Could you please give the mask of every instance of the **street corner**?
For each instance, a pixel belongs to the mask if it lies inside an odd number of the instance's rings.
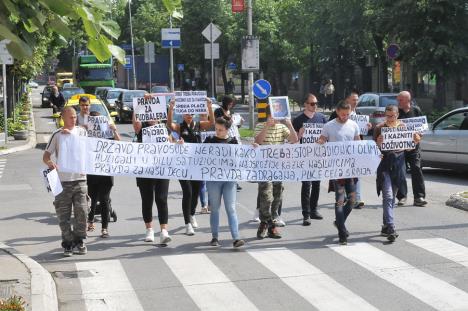
[[[51,275],[38,263],[26,255],[19,252],[15,249],[1,242],[0,243],[0,262],[2,262],[0,269],[0,300],[11,301],[16,300],[17,305],[21,305],[25,308],[24,310],[54,311],[58,310],[56,287]]]

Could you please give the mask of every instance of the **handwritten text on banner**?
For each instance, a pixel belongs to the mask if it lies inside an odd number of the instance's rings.
[[[158,120],[167,119],[167,113],[166,98],[163,94],[158,96],[137,97],[133,98],[133,106],[136,120],[143,122],[153,120]]]
[[[322,145],[314,144],[274,145],[254,147],[250,145],[212,144],[156,144],[134,143],[81,137],[75,136],[73,147],[64,150],[60,149],[58,164],[63,171],[102,175],[123,175],[143,177],[215,181],[294,181],[335,179],[374,175],[380,162],[380,153],[374,141],[335,142]],[[81,154],[80,161],[70,161],[74,154]]]
[[[167,143],[168,141],[168,131],[165,124],[156,124],[156,125],[148,127],[143,128],[142,131],[142,139],[143,143]]]

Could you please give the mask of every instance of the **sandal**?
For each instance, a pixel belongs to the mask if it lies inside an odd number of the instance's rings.
[[[102,229],[101,233],[101,237],[104,238],[108,238],[109,236],[108,230],[106,229]]]
[[[93,222],[89,222],[88,224],[87,231],[90,231],[91,232],[95,230],[95,227]]]

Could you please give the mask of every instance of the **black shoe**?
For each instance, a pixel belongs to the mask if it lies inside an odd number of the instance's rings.
[[[242,188],[238,183],[237,185],[237,191],[243,190],[242,189]]]
[[[389,235],[389,233],[390,227],[386,225],[383,225],[381,229],[381,231],[380,235],[384,237],[388,237]]]
[[[423,206],[427,205],[428,202],[423,198],[416,198],[414,201],[414,205],[417,206]]]
[[[241,239],[237,239],[239,240],[235,240],[233,243],[233,247],[237,248],[242,247],[245,243],[245,241]]]
[[[347,237],[345,236],[339,236],[339,244],[342,245],[347,245]]]
[[[398,206],[404,206],[406,203],[407,199],[408,198],[404,197],[400,199],[399,198],[397,205]]]
[[[85,241],[80,241],[75,245],[75,249],[74,253],[79,255],[83,255],[87,254],[87,248],[84,242]]]
[[[210,245],[213,246],[218,246],[220,245],[218,239],[216,238],[212,238],[211,242],[210,240]]]
[[[391,242],[394,242],[399,235],[397,233],[394,228],[390,227],[388,231],[388,233],[387,240]]]
[[[302,225],[305,226],[310,226],[311,224],[311,219],[309,218],[304,218],[303,221]]]
[[[349,232],[346,228],[345,231],[346,237],[349,237]],[[333,222],[333,223],[336,228],[338,228],[337,225],[336,221]]]
[[[268,231],[268,227],[267,223],[261,222],[258,228],[257,233],[257,238],[259,239],[263,239],[267,237]]]
[[[310,215],[310,219],[314,219],[319,220],[323,219],[323,216],[317,211],[313,212]]]
[[[66,246],[64,246],[64,251],[63,253],[64,257],[71,257],[73,254],[73,247],[70,245]]]

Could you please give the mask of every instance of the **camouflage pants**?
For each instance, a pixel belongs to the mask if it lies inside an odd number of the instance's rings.
[[[272,222],[272,220],[278,217],[278,210],[281,206],[283,189],[282,182],[258,182],[258,201],[259,217],[261,222],[270,223]]]
[[[87,199],[87,187],[86,180],[78,180],[80,181],[62,182],[63,191],[55,197],[55,207],[58,220],[62,235],[62,245],[70,245],[78,242],[86,238],[86,232],[87,216],[89,211],[89,207]],[[74,223],[72,229],[72,219],[71,221],[72,211],[74,215]]]

